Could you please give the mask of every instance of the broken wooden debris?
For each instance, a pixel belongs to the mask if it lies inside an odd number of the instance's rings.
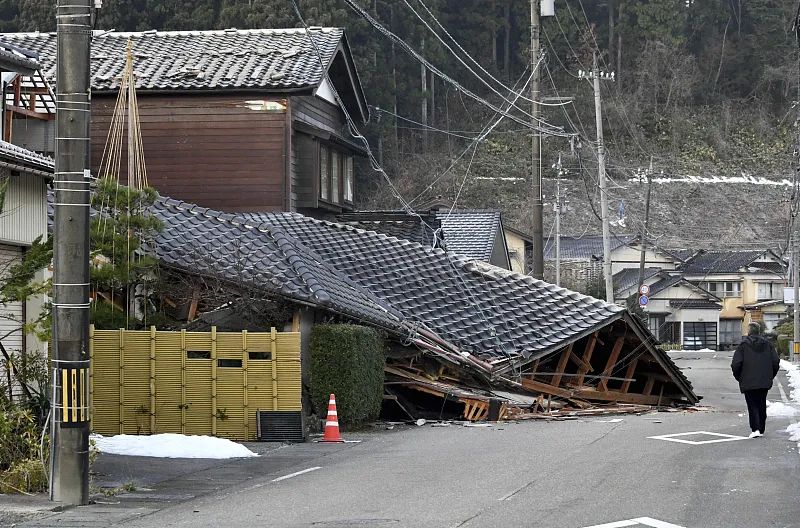
[[[488,420],[492,408],[492,419],[532,419],[612,413],[642,412],[657,407],[684,406],[696,403],[697,399],[686,379],[650,341],[642,341],[639,332],[630,332],[629,326],[620,321],[601,330],[592,332],[561,347],[517,363],[516,370],[508,371],[509,360],[483,361],[493,369],[490,374],[480,373],[455,362],[441,362],[436,367],[414,358],[390,359],[385,369],[386,405],[395,407],[403,417],[441,420],[458,418],[472,422]]]

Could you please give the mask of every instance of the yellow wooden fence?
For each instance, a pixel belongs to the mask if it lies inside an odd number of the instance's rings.
[[[256,333],[244,331],[240,333],[217,332],[215,327],[210,332],[158,331],[153,327],[148,331],[98,330],[90,329],[90,399],[93,431],[103,434],[135,434],[176,433],[211,435],[240,440],[254,440],[256,435],[256,410],[301,411],[300,334],[295,332]]]

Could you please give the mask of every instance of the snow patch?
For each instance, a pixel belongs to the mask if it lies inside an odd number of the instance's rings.
[[[790,397],[794,402],[800,403],[800,366],[794,364],[786,360],[781,360],[780,364],[781,368],[787,372],[788,382],[791,388]]]
[[[767,401],[767,417],[791,417],[795,416],[800,415],[800,410],[793,407],[782,402],[773,402]]]
[[[165,433],[148,436],[128,435],[120,435],[109,437],[105,437],[101,435],[92,435],[91,439],[95,441],[97,448],[103,453],[132,456],[139,456],[165,458],[191,458],[222,459],[252,457],[259,456],[242,445],[226,439],[213,437]]]
[[[671,177],[664,176],[652,178],[652,182],[658,184],[690,183],[697,184],[743,184],[778,187],[790,187],[794,184],[788,179],[770,179],[763,177],[743,173],[739,176],[716,176],[706,177],[687,175],[683,175]],[[643,179],[639,177],[633,177],[628,180],[635,183],[643,183]]]
[[[790,440],[800,442],[800,423],[796,423],[789,426],[786,430],[790,435]]]

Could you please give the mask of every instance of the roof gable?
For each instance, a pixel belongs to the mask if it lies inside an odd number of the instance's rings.
[[[345,103],[352,106],[350,112],[363,120],[369,116],[366,103],[343,28],[311,28],[307,33],[305,29],[271,29],[191,31],[158,31],[130,32],[94,31],[91,50],[92,88],[95,92],[117,91],[125,63],[128,40],[132,41],[137,90],[141,92],[234,91],[262,91],[282,93],[302,92],[313,93],[321,84],[325,75],[329,75]],[[8,33],[0,35],[3,40],[38,52],[44,73],[51,82],[55,82],[56,33]]]

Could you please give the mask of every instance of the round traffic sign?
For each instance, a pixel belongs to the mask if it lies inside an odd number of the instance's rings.
[[[639,302],[640,306],[645,306],[649,303],[649,299],[647,295],[641,295],[639,298]]]
[[[639,287],[639,293],[644,296],[648,295],[650,292],[650,287],[648,286],[649,285],[643,284]]]

